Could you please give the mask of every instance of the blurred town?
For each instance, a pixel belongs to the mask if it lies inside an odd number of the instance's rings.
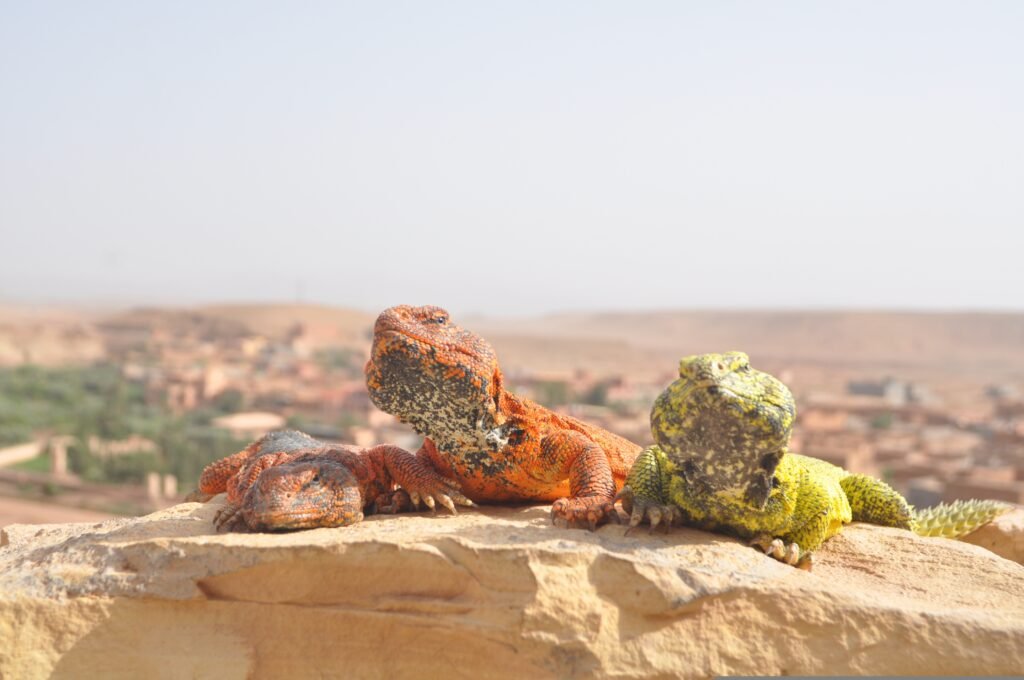
[[[373,315],[326,308],[253,308],[138,310],[101,315],[61,316],[22,313],[0,316],[0,523],[88,520],[117,515],[141,514],[182,501],[208,462],[237,451],[269,430],[294,427],[319,438],[368,445],[390,441],[415,452],[421,440],[412,429],[372,406],[361,373],[368,354]],[[758,365],[791,385],[798,402],[798,421],[790,449],[887,480],[919,507],[962,498],[992,498],[1024,504],[1024,406],[1019,371],[1004,381],[962,371],[923,370],[912,365],[904,372],[828,363],[809,350],[813,360],[773,355]],[[570,333],[544,337],[512,323],[490,326],[510,390],[644,444],[650,444],[649,409],[656,395],[676,377],[675,358],[687,352],[626,351],[619,342],[575,341]],[[755,336],[742,345],[699,348],[704,351],[758,346]]]

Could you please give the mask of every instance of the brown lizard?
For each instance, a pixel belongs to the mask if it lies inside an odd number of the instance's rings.
[[[435,306],[415,307],[402,305],[384,310],[376,321],[370,359],[365,370],[370,397],[378,407],[408,423],[426,438],[416,458],[424,467],[456,482],[464,495],[476,502],[553,501],[552,518],[593,528],[615,515],[613,501],[641,447],[599,428],[561,414],[506,391],[494,349],[481,337],[451,322],[447,311]],[[413,502],[445,494],[434,477],[420,476],[424,484],[413,486],[403,483]]]
[[[445,489],[449,509],[454,512],[452,503],[471,504],[458,490],[455,484],[422,467],[412,454],[396,446],[385,444],[364,449],[349,445],[328,445],[298,431],[281,431],[268,434],[238,453],[210,464],[200,478],[200,491],[206,496],[227,491],[227,503],[213,519],[218,530],[265,531],[344,526],[363,520],[364,514],[398,512],[412,508],[407,492],[395,489],[395,483],[426,484]]]

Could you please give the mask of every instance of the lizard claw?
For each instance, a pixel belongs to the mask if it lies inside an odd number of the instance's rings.
[[[650,531],[653,533],[662,520],[662,510],[657,506],[648,507],[647,514],[650,525]]]
[[[750,545],[759,548],[767,555],[783,563],[805,570],[810,571],[813,565],[812,553],[801,554],[800,546],[795,542],[787,544],[780,538],[774,538],[770,536],[759,536],[751,541]]]
[[[441,505],[449,510],[452,515],[458,515],[456,509],[451,497],[445,494],[441,494],[438,500]]]
[[[436,506],[434,498],[432,495],[425,495],[421,498],[423,502],[432,512],[436,510]]]

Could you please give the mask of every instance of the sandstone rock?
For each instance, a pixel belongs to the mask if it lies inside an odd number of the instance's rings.
[[[1012,511],[1004,514],[963,538],[962,540],[985,548],[1007,559],[1024,564],[1024,508],[1018,507]]]
[[[214,534],[210,521],[220,502],[188,503],[141,518],[86,524],[7,527],[0,540],[0,677],[171,677],[260,678],[321,676],[451,678],[532,677],[668,677],[731,674],[1012,674],[1024,667],[1024,567],[973,545],[864,525],[851,526],[821,549],[812,574],[784,566],[730,538],[684,528],[654,535],[613,525],[591,532],[550,527],[547,507],[487,508],[450,517],[425,514],[371,518],[355,526],[282,534]]]

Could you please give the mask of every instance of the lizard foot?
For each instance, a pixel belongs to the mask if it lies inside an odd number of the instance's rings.
[[[649,524],[652,533],[659,525],[667,528],[682,521],[682,511],[674,505],[661,504],[645,498],[636,496],[627,484],[615,497],[615,501],[621,501],[623,509],[627,512],[630,518],[627,532],[637,527],[646,520]]]
[[[414,510],[419,509],[421,502],[432,511],[436,510],[437,505],[443,506],[453,515],[457,514],[456,505],[471,507],[475,503],[461,493],[458,483],[453,480],[440,476],[435,473],[425,479],[418,479],[415,488],[403,487],[408,496],[409,506]]]
[[[611,519],[618,520],[613,502],[597,497],[584,497],[582,498],[562,498],[555,501],[552,506],[551,511],[552,522],[557,525],[564,523],[566,527],[579,528],[588,528],[592,531],[602,524]]]
[[[383,494],[376,499],[371,507],[371,514],[396,514],[402,512],[409,512],[412,508],[411,500],[408,493],[403,489],[396,489],[396,490]]]
[[[214,528],[219,532],[247,532],[250,530],[244,518],[241,505],[228,503],[218,510],[213,519]]]
[[[779,561],[806,571],[812,571],[813,561],[812,553],[801,554],[801,550],[797,542],[786,544],[779,538],[773,538],[769,536],[761,536],[752,540],[750,545],[759,548],[767,555]]]

